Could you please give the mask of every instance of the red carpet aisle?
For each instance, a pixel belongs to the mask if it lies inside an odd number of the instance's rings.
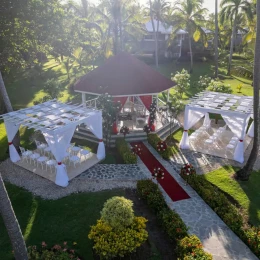
[[[164,172],[164,179],[158,181],[162,187],[168,195],[173,201],[177,201],[186,199],[190,198],[189,196],[175,180],[170,174],[163,166],[154,156],[147,148],[142,142],[132,142],[131,145],[133,146],[137,144],[141,146],[142,150],[142,152],[140,156],[139,155],[140,158],[152,174],[154,168],[156,168],[160,167]]]

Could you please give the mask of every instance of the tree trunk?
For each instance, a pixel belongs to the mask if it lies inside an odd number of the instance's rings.
[[[236,17],[235,17],[233,26],[231,39],[230,48],[230,53],[228,67],[228,73],[226,74],[231,75],[231,71],[232,59],[233,52],[235,39],[236,27]]]
[[[84,0],[81,0],[84,14],[84,17],[87,18],[88,14],[88,1]]]
[[[259,149],[259,140],[260,136],[259,127],[260,114],[259,107],[259,101],[260,79],[260,3],[258,0],[257,3],[257,22],[256,41],[255,46],[254,67],[254,77],[253,81],[254,87],[253,106],[254,112],[254,130],[253,147],[247,162],[245,166],[240,170],[236,173],[236,177],[241,180],[248,180],[253,170],[253,167],[256,161],[258,155]]]
[[[158,45],[157,36],[155,28],[153,16],[152,9],[152,4],[151,0],[149,0],[150,6],[150,16],[153,29],[153,32],[155,44],[155,62],[157,69],[158,67]]]
[[[190,57],[190,62],[191,60],[190,67],[190,73],[194,72],[193,71],[193,54],[192,49],[191,38],[189,34],[188,33],[189,43]]]
[[[0,174],[0,213],[2,217],[3,221],[8,233],[9,237],[11,241],[12,247],[14,251],[14,255],[16,260],[27,260],[28,256],[26,247],[25,243],[19,224],[17,220],[14,212],[7,192],[2,178],[1,173]]]
[[[114,29],[114,54],[116,55],[118,52],[118,24],[119,23],[115,22]]]
[[[215,78],[218,78],[218,0],[215,0],[215,37],[214,41],[215,53]]]
[[[120,51],[123,51],[124,49],[123,43],[123,39],[122,24],[121,14],[121,10],[120,8],[119,21],[119,30],[120,44]]]
[[[4,82],[2,76],[1,71],[0,73],[0,94],[2,98],[5,108],[7,112],[12,112],[13,110],[8,94],[6,90]],[[13,144],[18,151],[19,151],[20,142],[20,138],[19,131],[18,131],[13,140]]]

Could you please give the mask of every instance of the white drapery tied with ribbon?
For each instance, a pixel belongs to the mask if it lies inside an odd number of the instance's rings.
[[[7,135],[9,147],[9,152],[10,158],[12,162],[16,162],[20,160],[21,159],[16,149],[13,144],[13,140],[15,136],[19,129],[20,125],[10,121],[6,120],[4,120]]]
[[[185,107],[184,124],[184,130],[181,141],[180,142],[180,148],[183,149],[188,149],[190,148],[189,141],[188,130],[198,122],[205,114],[206,113],[191,110],[188,106]]]
[[[62,162],[67,155],[67,150],[70,146],[70,142],[74,133],[76,126],[72,124],[60,129],[55,130],[57,131],[47,132],[43,132],[44,137],[50,148],[52,153],[56,159],[57,163],[56,170],[57,168],[56,175],[55,184],[64,187],[68,186],[68,183],[69,179],[67,174],[66,167]]]

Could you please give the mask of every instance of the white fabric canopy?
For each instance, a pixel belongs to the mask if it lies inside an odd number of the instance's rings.
[[[94,115],[89,117],[83,122],[88,126],[88,127],[91,132],[99,139],[99,143],[97,153],[97,158],[100,159],[100,160],[105,158],[105,148],[104,143],[102,138],[103,138],[102,119],[102,112],[100,111],[97,113],[96,111]],[[90,114],[91,116],[91,113]]]
[[[57,168],[55,183],[56,184],[60,186],[64,187],[68,186],[68,181],[69,181],[66,169],[66,167],[62,162],[65,157],[66,157],[67,151],[68,148],[76,127],[75,125],[68,125],[67,127],[62,129],[58,131],[50,132],[43,132],[44,137],[50,148],[52,153],[56,159],[57,163],[56,170]]]
[[[239,162],[242,163],[244,162],[244,140],[246,132],[246,130],[250,116],[244,115],[236,115],[235,117],[233,116],[222,115],[222,117],[225,122],[230,129],[239,139],[239,140],[234,152],[234,160]]]
[[[184,124],[184,130],[182,138],[180,142],[180,148],[183,149],[190,149],[189,142],[188,130],[198,122],[205,114],[205,113],[194,111],[187,106],[185,107]]]
[[[20,160],[20,157],[17,151],[12,142],[15,136],[19,129],[20,125],[21,124],[16,124],[15,122],[11,122],[5,119],[4,120],[5,126],[8,140],[9,148],[9,152],[10,158],[12,162],[16,162]]]
[[[254,136],[254,121],[253,121],[250,126],[247,133],[248,135],[249,136],[253,138]],[[253,115],[251,115],[252,120],[253,119]]]

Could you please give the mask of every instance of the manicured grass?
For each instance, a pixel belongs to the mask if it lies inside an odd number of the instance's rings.
[[[254,171],[250,177],[249,181],[245,182],[237,181],[231,177],[237,169],[231,166],[226,166],[211,172],[205,175],[205,178],[209,181],[234,198],[238,202],[248,215],[250,223],[256,226],[260,226],[260,193],[259,189],[260,177],[260,171]]]
[[[97,219],[100,218],[100,212],[105,201],[113,196],[124,196],[124,192],[121,190],[106,191],[94,193],[90,193],[74,194],[58,200],[44,200],[34,196],[30,193],[22,189],[10,184],[6,184],[7,189],[14,209],[26,241],[27,246],[32,245],[40,245],[43,240],[50,246],[67,241],[71,248],[74,241],[78,244],[74,247],[79,250],[80,255],[85,259],[89,260],[93,259],[92,254],[92,247],[91,242],[88,238],[88,234],[90,229],[90,225],[95,224]],[[0,228],[1,232],[0,241],[0,259],[6,260],[13,259],[11,252],[12,251],[8,236],[3,223],[2,219],[0,219]]]

